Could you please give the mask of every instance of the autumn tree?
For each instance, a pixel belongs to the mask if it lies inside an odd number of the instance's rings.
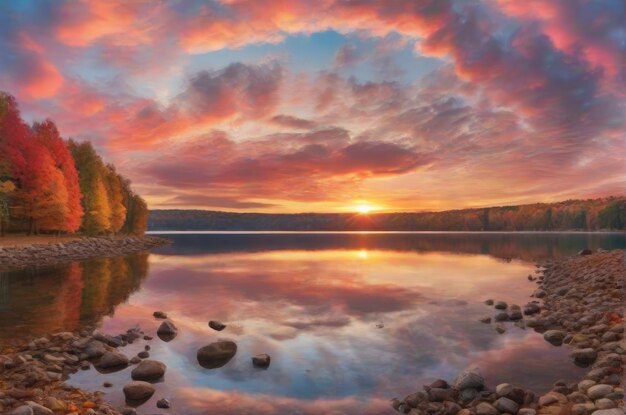
[[[70,232],[74,232],[78,230],[81,224],[83,213],[83,208],[81,204],[82,193],[79,185],[78,174],[73,157],[72,157],[66,143],[61,137],[55,124],[51,120],[47,120],[41,123],[35,123],[33,127],[34,135],[39,144],[48,150],[57,168],[62,172],[67,200],[65,212],[65,216],[62,220],[63,230]]]
[[[124,186],[124,182],[121,176],[116,173],[115,168],[112,164],[107,164],[105,168],[104,176],[106,180],[108,196],[110,205],[110,228],[111,232],[116,233],[120,232],[125,223],[127,213],[127,209],[125,204],[126,200]]]
[[[105,182],[106,178],[105,175],[106,169],[103,162],[89,142],[76,143],[70,139],[69,145],[70,151],[74,159],[79,179],[79,184],[82,195],[82,206],[84,213],[81,229],[84,232],[90,234],[102,234],[110,231],[111,227],[111,208],[109,198],[109,194]]]

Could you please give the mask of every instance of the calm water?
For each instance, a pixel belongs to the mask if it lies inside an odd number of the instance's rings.
[[[0,340],[58,330],[73,330],[96,323],[104,331],[115,335],[137,325],[153,336],[159,323],[151,317],[154,310],[165,310],[179,327],[179,336],[168,344],[160,340],[140,341],[124,350],[130,357],[150,344],[152,358],[165,362],[169,368],[154,397],[140,408],[140,413],[229,414],[390,414],[389,398],[405,396],[438,377],[449,379],[469,364],[479,364],[491,386],[506,380],[543,392],[557,379],[574,379],[580,371],[570,362],[566,349],[551,346],[537,333],[507,324],[507,333],[500,335],[478,320],[494,312],[482,303],[486,297],[524,305],[536,285],[525,278],[534,271],[534,260],[571,254],[585,247],[624,248],[624,235],[618,234],[183,234],[166,236],[175,242],[150,253],[121,258],[92,260],[53,268],[0,273]],[[130,368],[113,374],[98,374],[93,370],[76,373],[69,382],[78,386],[105,391],[110,402],[122,405],[121,387],[130,379]],[[195,350],[220,338],[233,339],[239,347],[236,357],[223,368],[210,370],[198,366]],[[254,370],[249,358],[256,353],[269,353],[273,359],[269,370]],[[213,318],[227,323],[228,328],[219,334],[206,325]],[[171,410],[157,410],[154,402],[165,396],[174,404]],[[103,381],[113,382],[114,389],[101,388]]]

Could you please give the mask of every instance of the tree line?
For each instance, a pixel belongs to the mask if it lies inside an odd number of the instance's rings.
[[[132,234],[142,234],[146,228],[148,211],[145,201],[132,191],[130,181],[117,173],[114,166],[103,161],[90,143],[63,139],[53,121],[47,120],[29,125],[22,119],[16,100],[9,94],[0,91],[0,235],[7,231],[32,234],[57,232],[96,235],[125,233]]]
[[[579,200],[571,200],[555,203],[542,203],[514,206],[505,206],[432,212],[422,212],[363,214],[328,213],[276,214],[242,213],[194,210],[151,210],[148,226],[149,230],[196,230],[295,231],[570,231],[623,230],[626,226],[626,197],[610,197],[597,199]]]

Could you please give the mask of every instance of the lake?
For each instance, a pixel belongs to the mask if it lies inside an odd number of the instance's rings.
[[[151,357],[168,365],[165,381],[157,384],[157,393],[141,407],[140,413],[229,414],[391,414],[390,399],[411,393],[438,378],[450,380],[467,365],[479,365],[491,387],[505,380],[542,393],[557,380],[574,380],[583,371],[571,362],[566,348],[550,346],[538,333],[506,322],[506,333],[498,334],[492,325],[478,321],[495,313],[483,301],[489,298],[525,305],[536,285],[526,278],[535,271],[535,261],[573,254],[584,248],[624,249],[624,234],[604,233],[230,233],[168,233],[174,244],[124,258],[103,258],[57,266],[0,273],[0,341],[92,326],[114,335],[138,325],[155,339],[138,341],[123,350],[130,358],[149,344]],[[130,378],[130,368],[111,374],[99,374],[93,369],[74,374],[68,382],[77,386],[107,393],[106,399],[116,405],[123,405],[122,387]],[[236,356],[221,369],[203,369],[196,361],[196,350],[220,338],[231,339],[239,345]],[[154,335],[160,322],[151,316],[156,309],[165,311],[179,328],[178,337],[166,343]],[[272,357],[268,370],[253,368],[250,357],[263,352]],[[208,320],[221,320],[228,327],[220,333],[208,328]],[[156,409],[155,402],[164,396],[172,401],[172,409]],[[114,388],[102,388],[103,381],[113,382]]]

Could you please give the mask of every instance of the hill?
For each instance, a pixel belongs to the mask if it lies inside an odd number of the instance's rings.
[[[346,213],[315,213],[281,214],[241,213],[199,210],[150,210],[148,222],[148,230],[175,230],[184,231],[207,230],[246,231],[507,231],[624,230],[626,222],[626,196],[599,199],[571,200],[554,203],[542,203],[514,206],[504,206],[432,212],[360,214]]]

